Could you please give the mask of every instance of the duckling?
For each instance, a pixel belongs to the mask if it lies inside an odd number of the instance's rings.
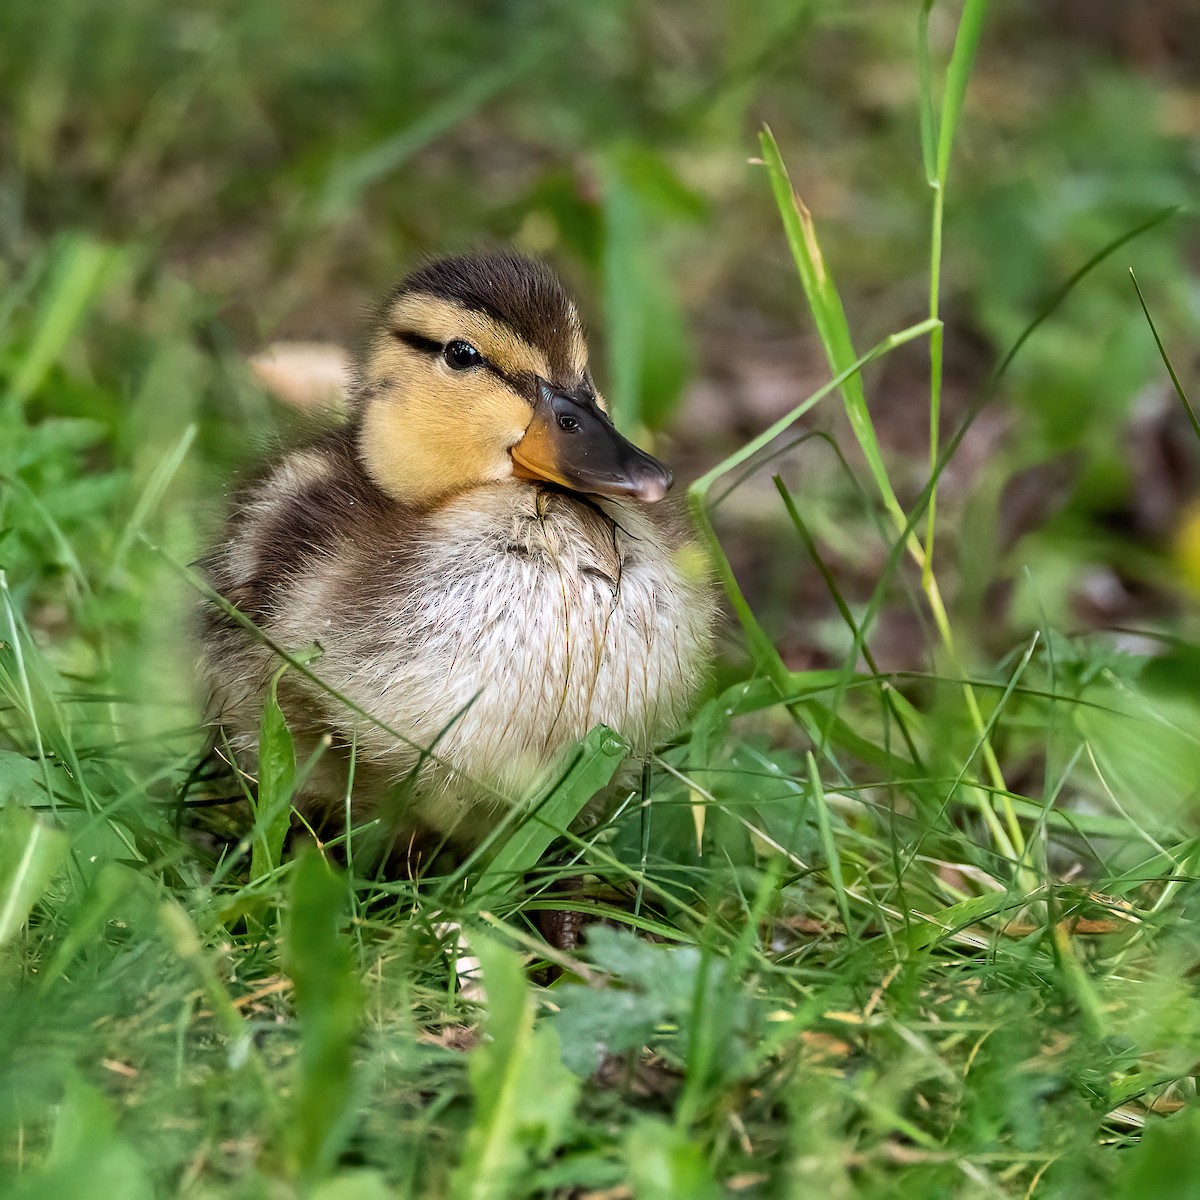
[[[623,734],[637,759],[680,726],[706,672],[714,607],[709,584],[688,553],[685,523],[663,498],[673,482],[668,468],[619,434],[594,383],[580,314],[557,275],[545,264],[509,252],[448,257],[416,269],[393,289],[370,323],[355,367],[347,421],[271,464],[238,495],[221,539],[203,566],[212,587],[277,646],[293,651],[315,644],[320,654],[310,668],[325,688],[292,669],[283,674],[277,692],[301,761],[324,746],[295,803],[314,820],[343,812],[348,790],[355,819],[382,817],[395,835],[432,836],[466,847],[478,841],[506,811],[552,778],[572,746],[600,722]],[[202,666],[210,688],[210,713],[243,769],[253,772],[264,695],[281,663],[267,643],[222,607],[211,604],[202,621]]]

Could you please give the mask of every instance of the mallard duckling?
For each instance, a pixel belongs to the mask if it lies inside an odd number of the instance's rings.
[[[512,254],[451,257],[419,268],[393,289],[370,326],[357,365],[347,424],[282,457],[242,491],[205,570],[211,585],[277,645],[293,652],[316,642],[321,654],[311,669],[325,684],[377,720],[370,721],[296,671],[285,672],[278,694],[302,762],[323,739],[328,745],[296,803],[312,817],[343,810],[353,756],[352,803],[356,817],[383,815],[395,833],[430,834],[468,845],[561,765],[564,752],[599,722],[620,731],[639,757],[678,728],[706,670],[713,606],[707,581],[692,567],[679,517],[660,502],[673,482],[670,470],[618,433],[592,378],[577,308],[555,274],[542,263]],[[214,604],[203,621],[203,667],[212,691],[211,714],[243,767],[252,772],[264,694],[280,662],[267,644]]]

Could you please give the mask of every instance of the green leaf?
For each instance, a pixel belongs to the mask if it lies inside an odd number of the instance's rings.
[[[12,805],[26,805],[45,804],[48,799],[43,783],[44,777],[41,767],[37,761],[14,751],[0,749],[0,808]]]
[[[463,121],[538,65],[549,51],[548,39],[539,39],[532,44],[519,45],[514,53],[487,64],[467,77],[455,88],[448,89],[441,98],[425,107],[420,117],[394,134],[335,164],[316,199],[313,214],[317,223],[333,222],[342,218],[347,211],[361,203],[361,196],[366,189],[395,172],[416,153]]]
[[[66,834],[45,824],[25,808],[9,805],[0,810],[0,947],[11,940],[18,932],[66,856],[69,842]]]
[[[74,455],[101,443],[110,432],[101,421],[83,418],[48,417],[40,420],[35,424],[22,428],[20,438],[16,444],[12,469],[25,471],[44,460],[52,461]]]
[[[596,1071],[604,1054],[621,1054],[647,1044],[658,1026],[690,1013],[701,956],[697,948],[655,945],[626,931],[597,926],[588,933],[588,958],[613,978],[603,986],[569,983],[556,990],[557,1012],[549,1019],[562,1040],[564,1062],[577,1074],[586,1078]]]
[[[641,425],[661,426],[675,408],[692,362],[683,315],[661,255],[653,249],[652,217],[661,213],[677,220],[681,216],[694,218],[703,214],[703,205],[675,176],[660,157],[635,147],[622,147],[610,155],[605,170],[604,228],[604,271],[608,325],[610,392],[616,421],[623,430],[634,431]]]
[[[1113,1193],[1119,1200],[1141,1200],[1152,1196],[1156,1200],[1190,1200],[1195,1195],[1197,1175],[1200,1170],[1200,1113],[1193,1110],[1182,1112],[1172,1119],[1152,1124],[1141,1144],[1127,1152],[1119,1190]]]
[[[634,1193],[639,1200],[679,1200],[682,1196],[692,1200],[719,1200],[722,1194],[713,1177],[700,1147],[689,1139],[683,1130],[659,1120],[644,1119],[632,1127],[625,1140],[624,1151]]]
[[[640,394],[641,420],[651,429],[662,428],[674,412],[688,378],[693,357],[684,315],[663,271],[657,271],[644,281],[642,296],[642,316],[644,327],[650,334],[640,364]]]
[[[532,1161],[545,1161],[562,1142],[574,1110],[579,1084],[562,1062],[558,1036],[551,1027],[534,1028],[534,1005],[519,957],[513,951],[477,934],[471,944],[480,960],[488,999],[487,1037],[472,1053],[469,1070],[475,1108],[462,1162],[452,1178],[451,1195],[457,1200],[496,1200],[513,1194],[514,1185],[525,1176]]]
[[[352,1050],[361,1022],[364,1001],[350,942],[339,932],[350,896],[346,884],[315,850],[300,856],[293,875],[282,963],[294,986],[294,999],[301,1029],[298,1077],[286,1135],[294,1168],[301,1177],[313,1182],[330,1171],[345,1140],[354,1111],[355,1089]]]
[[[49,1158],[23,1176],[21,1184],[13,1192],[5,1192],[15,1200],[59,1200],[63,1197],[103,1196],[120,1197],[124,1200],[152,1200],[156,1193],[146,1164],[130,1143],[120,1135],[111,1103],[103,1094],[73,1076],[68,1081],[62,1101],[56,1108],[54,1138]]]
[[[291,804],[296,778],[296,761],[293,739],[278,702],[277,691],[282,670],[272,679],[265,702],[260,727],[259,760],[257,795],[252,798],[255,816],[251,869],[251,879],[257,879],[278,869],[281,862],[284,842],[290,826]]]
[[[610,782],[629,750],[628,744],[615,732],[603,725],[594,728],[584,739],[565,773],[531,809],[528,814],[506,840],[481,874],[472,891],[477,900],[499,891],[510,891],[523,875],[535,865],[552,841],[563,834],[590,799]]]
[[[376,1171],[354,1171],[340,1174],[318,1186],[309,1193],[309,1200],[391,1200],[398,1195],[387,1183],[383,1175]]]

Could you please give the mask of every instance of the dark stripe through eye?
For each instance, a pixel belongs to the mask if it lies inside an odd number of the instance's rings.
[[[455,339],[446,344],[412,331],[395,328],[391,333],[396,339],[423,354],[442,357],[455,369],[463,369],[481,364],[516,393],[530,399],[536,397],[537,377],[529,372],[509,373],[483,358],[476,349],[460,339]],[[462,353],[459,348],[465,348],[470,354]],[[452,357],[462,361],[450,361]]]
[[[397,329],[393,331],[393,335],[401,342],[420,352],[435,355],[442,354],[443,346],[441,342],[410,331]]]

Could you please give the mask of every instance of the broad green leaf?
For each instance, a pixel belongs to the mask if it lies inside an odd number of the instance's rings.
[[[30,805],[47,803],[49,798],[45,792],[43,769],[36,760],[14,751],[0,749],[0,808],[11,805]]]
[[[536,864],[552,841],[563,834],[590,799],[610,782],[628,752],[628,744],[616,733],[604,726],[597,726],[584,739],[567,771],[532,808],[527,816],[506,840],[481,874],[473,890],[476,897],[483,897],[500,890],[510,890],[521,877]]]
[[[703,215],[704,205],[675,175],[661,157],[641,148],[624,146],[609,155],[605,171],[603,260],[608,324],[610,396],[618,426],[633,432],[641,425],[661,426],[674,410],[692,363],[684,317],[671,285],[669,272],[655,246],[651,225],[658,219],[694,219]]]
[[[284,842],[290,826],[291,804],[296,778],[296,761],[293,739],[279,704],[277,693],[281,671],[271,681],[264,706],[260,727],[259,762],[257,795],[253,799],[255,817],[251,869],[251,879],[257,879],[277,869],[281,862]]]
[[[556,1011],[549,1020],[561,1039],[564,1061],[577,1075],[587,1078],[597,1069],[604,1053],[620,1054],[643,1047],[664,1022],[682,1020],[691,1010],[701,955],[695,947],[657,945],[626,931],[598,925],[588,932],[588,957],[612,978],[604,985],[569,983],[555,990]]]
[[[723,1194],[713,1177],[701,1147],[690,1139],[683,1130],[660,1120],[644,1119],[632,1127],[625,1140],[624,1152],[634,1193],[638,1200],[718,1200]]]
[[[20,1185],[6,1195],[15,1200],[61,1200],[65,1197],[119,1197],[123,1200],[153,1200],[157,1193],[147,1164],[120,1132],[112,1104],[102,1093],[73,1076],[68,1079],[62,1102],[56,1106],[53,1144],[48,1158],[23,1174]]]
[[[694,355],[689,339],[684,315],[664,273],[656,270],[645,282],[642,295],[644,328],[649,332],[641,357],[639,387],[641,420],[650,429],[661,429],[673,414],[688,378]]]
[[[0,947],[16,935],[66,856],[69,841],[65,833],[44,823],[28,810],[14,805],[9,805],[0,810]]]
[[[579,1083],[563,1064],[557,1035],[551,1027],[534,1028],[535,1008],[521,961],[513,951],[477,934],[471,944],[480,960],[488,999],[487,1038],[471,1053],[470,1078],[475,1107],[462,1161],[452,1179],[451,1194],[456,1200],[499,1200],[512,1194],[532,1162],[546,1160],[561,1143],[574,1113]]]
[[[361,1170],[339,1174],[314,1188],[309,1194],[309,1200],[393,1200],[399,1194],[389,1186],[381,1173],[370,1170]]]
[[[1140,1145],[1123,1152],[1121,1183],[1117,1191],[1110,1193],[1120,1200],[1190,1200],[1196,1195],[1197,1180],[1200,1176],[1200,1113],[1193,1108],[1166,1120],[1156,1119],[1149,1127]]]
[[[346,884],[314,850],[300,856],[293,875],[282,957],[283,968],[293,981],[295,1006],[300,1025],[298,1072],[286,1136],[293,1166],[301,1177],[313,1182],[328,1173],[345,1141],[354,1110],[355,1090],[353,1048],[361,1023],[364,999],[351,946],[340,930],[350,898]]]

